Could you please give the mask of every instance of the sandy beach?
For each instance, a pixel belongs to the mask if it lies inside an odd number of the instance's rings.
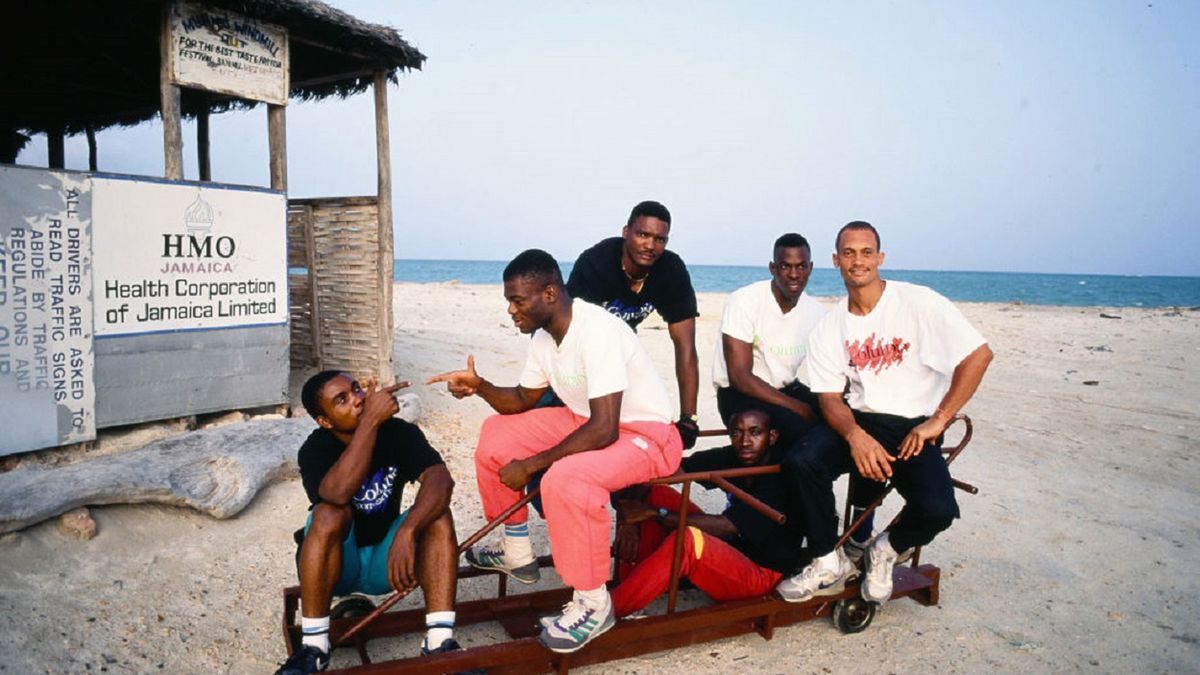
[[[753,635],[599,666],[587,672],[655,673],[1024,672],[1196,672],[1200,667],[1200,532],[1194,515],[1200,506],[1200,311],[1126,308],[1061,308],[992,304],[959,305],[989,340],[996,357],[979,391],[965,410],[975,421],[975,440],[955,466],[955,476],[980,487],[980,495],[960,495],[963,518],[925,550],[924,560],[942,567],[941,604],[928,609],[906,599],[888,603],[865,632],[844,637],[825,620],[780,629],[770,642]],[[242,514],[222,522],[183,508],[137,505],[93,508],[99,532],[90,542],[71,539],[50,521],[0,538],[0,672],[23,673],[270,673],[285,654],[280,629],[282,587],[295,584],[291,532],[302,523],[308,503],[297,478],[267,487]],[[508,321],[500,287],[448,283],[395,285],[395,369],[399,378],[422,381],[431,374],[460,367],[472,353],[482,375],[501,384],[515,382],[528,342]],[[413,386],[424,407],[420,425],[445,458],[458,484],[453,501],[460,538],[483,524],[474,485],[472,451],[480,423],[490,411],[481,400],[456,401],[440,387]],[[701,294],[698,333],[702,382],[708,381],[724,294]],[[664,326],[652,318],[639,331],[662,376],[671,375],[671,345]],[[701,386],[701,427],[719,425],[712,389]],[[469,646],[489,643],[494,632],[485,626],[460,630],[460,641]],[[371,648],[379,656],[412,654],[417,648],[417,638]],[[545,525],[534,519],[535,547],[545,548]],[[298,417],[290,422],[301,439],[313,423]],[[467,584],[459,597],[478,597],[484,589]],[[335,654],[335,666],[354,663],[348,652]],[[240,422],[248,435],[260,421]]]

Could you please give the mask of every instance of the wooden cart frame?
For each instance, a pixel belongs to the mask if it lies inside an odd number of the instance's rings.
[[[497,597],[457,603],[457,622],[459,626],[497,621],[509,635],[509,641],[442,654],[373,662],[365,648],[369,640],[418,632],[424,629],[424,609],[388,612],[405,594],[395,592],[375,609],[361,596],[336,608],[330,628],[334,646],[354,644],[363,665],[326,672],[348,675],[445,673],[485,667],[491,675],[513,673],[568,672],[570,668],[636,656],[748,633],[771,639],[776,628],[830,615],[841,632],[860,632],[872,622],[877,605],[861,599],[859,581],[848,583],[841,594],[818,597],[804,603],[789,603],[773,595],[682,610],[676,610],[687,511],[683,511],[675,536],[675,552],[666,614],[635,620],[618,620],[615,626],[573,654],[557,654],[538,643],[539,617],[557,612],[571,596],[571,588],[561,588],[509,595],[506,574],[463,566],[459,571],[459,579],[491,575],[497,576]],[[939,598],[940,568],[920,562],[921,547],[917,548],[909,564],[894,568],[892,599],[907,597],[927,606],[937,604]],[[651,484],[680,484],[685,504],[694,481],[713,483],[779,522],[785,517],[728,482],[733,477],[779,472],[778,465],[683,474],[657,479]],[[289,655],[300,642],[298,585],[284,589],[283,633]],[[460,545],[464,552],[537,495],[535,489]],[[953,422],[963,422],[964,434],[955,446],[941,449],[949,465],[970,442],[973,431],[971,420],[960,414]],[[891,486],[852,523],[848,509],[838,547],[883,502]],[[955,487],[975,495],[977,488],[953,478]],[[538,558],[539,567],[553,566],[549,555]],[[703,431],[704,436],[724,435],[725,431]]]

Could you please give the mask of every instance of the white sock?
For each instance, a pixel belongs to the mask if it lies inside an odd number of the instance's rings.
[[[877,536],[874,542],[873,546],[878,548],[885,553],[890,551],[893,556],[897,553],[890,544],[890,540],[888,536],[888,532],[885,531]]]
[[[528,564],[534,561],[528,527],[528,523],[523,523],[516,525],[504,525],[504,556],[506,564],[516,567]]]
[[[819,569],[827,570],[836,572],[840,570],[841,564],[839,556],[839,549],[835,549],[829,553],[816,559],[814,562]]]
[[[450,611],[427,612],[425,620],[427,630],[424,645],[427,650],[439,649],[446,640],[453,638],[453,631],[457,612]]]
[[[326,616],[317,618],[302,617],[301,616],[302,638],[302,644],[314,646],[326,653],[330,652],[330,640],[329,635],[330,617]]]
[[[611,603],[611,599],[608,590],[603,585],[595,589],[589,590],[582,590],[576,589],[574,593],[576,600],[582,600],[589,607],[596,610],[604,610],[610,607]]]

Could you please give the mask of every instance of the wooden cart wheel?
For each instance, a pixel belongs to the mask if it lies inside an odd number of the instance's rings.
[[[375,608],[375,604],[368,598],[364,596],[355,594],[344,598],[335,604],[330,613],[330,618],[334,620],[346,618],[361,617],[370,614]]]
[[[831,616],[835,625],[843,634],[851,634],[863,631],[869,626],[875,616],[876,604],[860,598],[850,598],[836,602]]]

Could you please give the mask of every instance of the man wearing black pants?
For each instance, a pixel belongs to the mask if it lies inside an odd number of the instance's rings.
[[[825,316],[810,335],[808,359],[812,390],[818,394],[821,411],[830,428],[845,443],[833,444],[815,434],[804,438],[798,448],[785,459],[784,470],[791,476],[801,502],[799,517],[805,520],[810,553],[817,558],[803,572],[779,584],[779,594],[794,602],[841,591],[853,568],[841,550],[835,550],[837,517],[831,482],[845,471],[882,483],[889,480],[906,501],[896,525],[876,536],[867,550],[868,567],[861,594],[868,601],[883,603],[892,595],[892,567],[907,549],[927,544],[959,515],[949,473],[939,449],[944,429],[975,392],[993,356],[984,339],[948,300],[928,288],[879,278],[878,268],[884,259],[876,229],[868,223],[856,220],[839,230],[833,261],[840,271],[848,293],[847,302]]]

